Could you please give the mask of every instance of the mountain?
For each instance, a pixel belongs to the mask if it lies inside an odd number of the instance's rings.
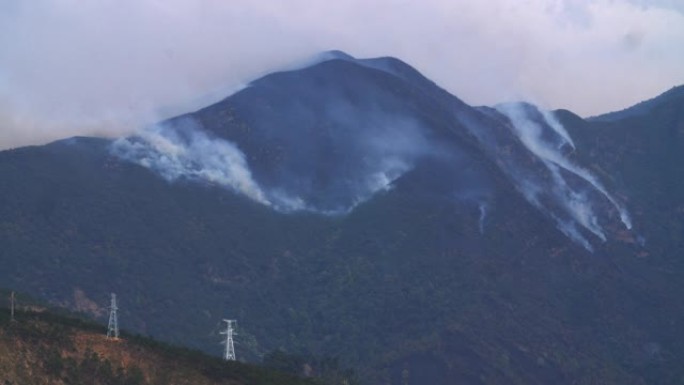
[[[646,116],[654,112],[655,109],[670,108],[676,108],[681,105],[682,101],[684,98],[684,85],[673,87],[673,88],[656,97],[639,103],[624,110],[612,112],[593,117],[587,119],[594,122],[613,122],[629,118],[644,116]]]
[[[134,331],[219,354],[217,326],[223,317],[239,320],[238,355],[255,362],[271,352],[337,357],[342,366],[354,368],[366,383],[419,384],[677,383],[684,375],[679,363],[684,357],[684,314],[681,252],[684,221],[681,169],[683,106],[672,94],[643,114],[610,121],[585,120],[566,110],[551,112],[523,103],[474,108],[453,96],[397,58],[358,59],[333,51],[306,68],[267,75],[218,103],[115,140],[75,138],[0,153],[0,241],[4,267],[0,272],[0,283],[103,319],[110,291],[120,295],[121,322]]]
[[[323,383],[312,379],[306,379],[268,369],[237,362],[226,362],[199,352],[167,345],[143,337],[126,335],[117,340],[108,339],[101,326],[78,319],[52,313],[43,309],[39,311],[18,311],[14,321],[10,320],[8,309],[3,307],[0,319],[0,380],[4,384],[108,384],[112,385],[177,384],[271,384],[314,385]]]

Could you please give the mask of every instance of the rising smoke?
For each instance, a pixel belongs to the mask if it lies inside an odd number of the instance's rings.
[[[488,205],[484,202],[479,203],[479,218],[478,225],[480,233],[480,234],[484,234],[486,217],[488,209]]]
[[[202,181],[221,186],[242,194],[262,204],[271,205],[265,194],[253,179],[243,153],[233,144],[227,141],[212,137],[200,128],[198,123],[190,118],[184,118],[172,126],[162,124],[152,126],[131,137],[120,138],[111,144],[112,153],[121,158],[138,164],[154,171],[169,181],[175,181],[183,178]]]
[[[389,190],[395,180],[412,168],[416,159],[425,154],[426,147],[413,124],[396,121],[392,127],[379,127],[373,132],[357,137],[352,148],[344,149],[350,153],[346,158],[360,161],[345,175],[330,175],[336,181],[332,188],[318,190],[311,187],[314,182],[303,175],[298,175],[292,170],[283,170],[282,178],[273,183],[258,183],[246,160],[245,154],[232,142],[210,134],[194,119],[185,117],[149,127],[132,136],[119,139],[113,142],[110,149],[115,156],[140,165],[157,173],[170,182],[187,180],[217,185],[243,195],[257,202],[282,212],[305,211],[328,215],[345,214],[377,193]],[[316,172],[316,161],[307,162],[307,172]],[[312,193],[317,196],[317,200],[313,199]],[[329,170],[333,174],[337,171]]]
[[[428,139],[434,132],[415,117],[405,113],[406,99],[370,83],[362,77],[346,79],[342,88],[336,80],[330,87],[322,87],[319,77],[302,77],[293,72],[254,82],[243,92],[230,99],[227,105],[236,110],[229,119],[222,114],[226,107],[216,107],[197,114],[214,122],[211,129],[229,136],[221,138],[209,133],[195,120],[187,118],[177,119],[151,127],[131,137],[117,140],[112,146],[113,153],[157,172],[168,180],[189,179],[220,185],[282,212],[303,211],[334,215],[347,213],[376,194],[391,189],[395,181],[421,164],[429,163],[433,176],[418,183],[477,207],[479,211],[478,227],[483,235],[490,204],[484,174],[459,146]],[[588,233],[605,242],[608,237],[604,225],[616,211],[627,229],[631,228],[629,213],[589,171],[577,165],[564,154],[575,146],[569,134],[552,113],[524,104],[506,104],[493,109],[480,109],[484,116],[498,116],[496,121],[486,121],[473,109],[465,108],[457,116],[484,145],[528,201],[555,221],[560,231],[588,250],[593,250]],[[231,141],[232,123],[241,112],[249,123],[249,139],[243,143],[238,135]],[[499,154],[513,143],[519,143],[509,159],[500,159]],[[544,170],[531,168],[527,156],[535,158]],[[239,148],[245,143],[259,144],[248,151]],[[245,152],[250,154],[250,165],[246,160]],[[337,76],[333,70],[325,76]],[[608,201],[609,210],[601,200]]]
[[[583,186],[587,186],[604,197],[618,213],[623,224],[627,229],[631,229],[632,223],[628,212],[589,171],[575,164],[560,151],[563,145],[574,146],[569,134],[550,112],[543,112],[532,106],[520,103],[513,103],[497,106],[497,110],[504,114],[511,122],[511,127],[517,136],[529,151],[542,161],[551,176],[552,185],[545,189],[540,187],[533,189],[523,187],[526,196],[530,202],[547,212],[551,211],[538,197],[542,191],[550,192],[555,201],[562,207],[572,220],[571,221],[556,214],[553,217],[561,231],[591,251],[590,243],[577,229],[576,224],[589,231],[602,241],[607,241],[606,233],[601,224],[601,215],[605,216],[609,214],[600,211],[589,196],[592,191],[588,190]],[[571,182],[570,177],[578,178],[584,182],[582,186]]]

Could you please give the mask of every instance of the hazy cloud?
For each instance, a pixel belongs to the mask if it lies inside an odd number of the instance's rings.
[[[471,104],[489,104],[529,97],[551,108],[568,108],[586,116],[625,107],[684,82],[684,8],[678,0],[496,0],[486,1],[446,0],[391,0],[363,1],[265,0],[261,1],[102,0],[91,2],[71,0],[0,1],[0,148],[41,142],[75,134],[121,135],[160,119],[215,101],[270,70],[293,67],[320,51],[336,48],[360,57],[390,55],[406,60],[445,88]]]

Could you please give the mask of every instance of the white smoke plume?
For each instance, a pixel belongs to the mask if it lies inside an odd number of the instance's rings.
[[[512,122],[516,132],[522,141],[531,151],[544,160],[547,165],[555,165],[564,169],[583,179],[590,184],[608,199],[613,206],[618,210],[621,220],[627,229],[632,229],[631,218],[627,210],[612,197],[598,179],[587,170],[580,167],[574,164],[541,138],[542,128],[536,123],[525,117],[525,113],[521,106],[514,103],[500,106],[500,111],[507,115]],[[548,117],[553,115],[550,112],[542,113],[546,124],[552,128],[557,132],[564,132],[560,135],[568,138],[568,143],[573,144],[567,132],[556,119],[548,120]]]
[[[555,215],[551,214],[551,218],[555,221],[557,225],[559,230],[569,238],[590,252],[594,251],[593,247],[589,241],[580,231],[575,223],[571,221],[562,219]],[[539,208],[544,209],[540,206]]]
[[[543,191],[543,187],[539,181],[525,175],[525,173],[510,167],[507,171],[513,174],[512,178],[516,186],[528,202],[530,202],[534,207],[547,214],[556,224],[559,230],[569,238],[592,253],[594,249],[589,241],[580,231],[575,222],[568,219],[564,219],[559,216],[549,209],[541,202],[540,197]]]
[[[479,220],[478,222],[480,234],[484,235],[486,217],[488,209],[486,202],[480,202],[479,207]]]
[[[254,180],[246,162],[244,154],[234,145],[227,141],[211,137],[200,129],[194,120],[187,118],[173,128],[163,125],[152,126],[131,137],[121,138],[112,143],[111,150],[115,155],[153,170],[169,181],[173,181],[183,178],[199,180],[231,189],[265,205],[271,205],[265,194]]]
[[[539,111],[542,115],[545,121],[562,139],[562,141],[559,145],[559,149],[565,144],[569,145],[574,149],[576,148],[574,142],[567,131],[558,120],[552,112],[545,109],[539,109]]]
[[[413,160],[417,155],[411,153],[425,147],[422,141],[407,133],[414,128],[412,124],[403,125],[411,128],[382,130],[378,136],[366,135],[365,140],[368,163],[366,170],[358,170],[356,179],[348,182],[355,184],[354,195],[349,202],[333,206],[320,207],[309,202],[295,191],[286,191],[279,186],[263,187],[254,178],[244,154],[236,145],[227,140],[213,136],[206,132],[196,120],[186,117],[174,121],[148,127],[131,136],[115,140],[110,147],[112,154],[124,160],[138,164],[157,173],[169,182],[188,180],[221,186],[281,212],[305,211],[326,215],[344,215],[376,194],[391,189],[394,181],[413,167]],[[382,134],[395,134],[388,138]]]
[[[510,119],[512,128],[525,146],[542,161],[551,174],[553,182],[553,194],[566,209],[575,222],[579,224],[605,242],[607,238],[604,230],[600,225],[598,216],[586,192],[578,191],[569,185],[562,172],[568,172],[582,179],[603,195],[613,206],[617,210],[624,225],[628,229],[632,229],[632,224],[628,211],[612,197],[598,179],[587,170],[575,164],[561,154],[560,147],[542,138],[543,126],[529,117],[525,105],[512,103],[496,106],[498,110]],[[552,114],[548,112],[544,113],[540,111],[543,122],[560,136],[562,142],[575,147],[567,132]],[[588,242],[571,223],[556,216],[555,220],[562,231],[589,250]],[[541,207],[539,200],[527,198]]]

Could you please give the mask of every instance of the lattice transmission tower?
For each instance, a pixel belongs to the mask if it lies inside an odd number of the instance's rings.
[[[119,333],[117,313],[118,309],[116,299],[116,294],[111,293],[111,299],[109,321],[108,325],[107,338],[118,339],[119,337]]]
[[[224,356],[224,360],[229,361],[235,361],[236,359],[235,351],[234,346],[233,336],[236,335],[234,327],[236,326],[236,320],[230,320],[224,319],[223,322],[226,322],[226,330],[219,333],[226,336],[226,337],[222,344],[225,344]]]

